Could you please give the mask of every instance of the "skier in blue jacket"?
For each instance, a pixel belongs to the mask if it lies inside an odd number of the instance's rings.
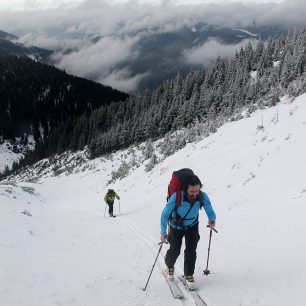
[[[171,196],[161,215],[161,241],[168,240],[170,247],[167,252],[165,259],[166,267],[167,278],[174,279],[174,265],[181,251],[182,239],[185,236],[184,267],[184,274],[186,283],[191,290],[195,289],[194,273],[196,258],[196,251],[198,242],[200,238],[198,223],[199,225],[198,217],[199,211],[203,205],[208,218],[208,224],[210,228],[214,228],[215,224],[216,216],[209,199],[206,193],[201,191],[202,183],[196,175],[190,175],[187,179],[183,187],[182,196],[182,201],[181,205],[176,205],[176,192]],[[167,233],[167,229],[168,219],[169,223],[168,234]]]

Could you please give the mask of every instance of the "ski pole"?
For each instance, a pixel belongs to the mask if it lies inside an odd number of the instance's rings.
[[[105,204],[105,206],[104,217],[105,217],[107,206],[107,204]]]
[[[210,271],[208,269],[209,257],[210,253],[210,249],[211,241],[212,233],[213,229],[217,234],[219,232],[216,229],[212,228],[211,229],[209,225],[206,226],[210,228],[209,242],[208,251],[207,262],[206,269],[203,271],[204,275],[209,275],[210,273]]]
[[[146,289],[148,284],[154,268],[156,263],[161,250],[164,243],[168,244],[167,243],[169,242],[165,241],[162,241],[157,244],[160,245],[160,247],[155,260],[149,276],[145,286],[143,290],[144,292]]]

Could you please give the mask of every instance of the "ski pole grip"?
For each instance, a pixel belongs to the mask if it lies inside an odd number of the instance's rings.
[[[160,245],[164,243],[168,244],[168,241],[164,240],[166,241],[161,241],[157,244]]]
[[[206,226],[215,232],[218,233],[218,231],[214,228],[212,228],[208,225]]]

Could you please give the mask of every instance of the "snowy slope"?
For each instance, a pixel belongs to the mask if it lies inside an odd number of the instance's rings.
[[[259,34],[255,34],[243,29],[232,29],[236,31],[237,31],[250,35],[250,36],[259,37]]]
[[[120,205],[121,213],[117,218],[104,217],[105,205],[102,199],[107,189],[111,171],[118,168],[124,152],[119,152],[110,159],[103,158],[88,162],[91,167],[83,172],[55,177],[48,176],[36,183],[22,182],[0,184],[0,252],[1,256],[0,279],[0,305],[170,305],[194,305],[188,293],[183,301],[174,300],[161,274],[166,246],[163,250],[146,292],[142,291],[158,250],[160,213],[165,203],[165,195],[172,171],[184,167],[191,167],[200,177],[217,213],[217,224],[218,234],[213,234],[210,263],[211,274],[205,277],[202,272],[206,265],[206,261],[209,231],[205,228],[206,217],[203,212],[200,218],[200,241],[195,275],[200,293],[209,305],[224,306],[272,305],[283,306],[299,306],[306,305],[304,289],[306,278],[306,244],[305,240],[306,224],[304,220],[306,212],[306,117],[306,93],[292,101],[284,99],[275,107],[254,113],[248,118],[226,124],[214,134],[195,144],[190,144],[158,165],[150,172],[146,173],[143,165],[112,185],[121,197]],[[176,271],[181,274],[183,265],[182,254],[177,263]],[[120,207],[116,201],[115,213]],[[32,216],[23,214],[26,209]],[[262,117],[264,129],[257,128],[262,124]]]
[[[29,136],[28,139],[28,144],[24,145],[20,143],[20,138],[17,138],[15,143],[13,145],[11,141],[5,140],[0,141],[0,173],[4,171],[6,166],[10,169],[11,169],[14,162],[19,162],[19,161],[25,154],[26,153],[30,151],[33,151],[35,147],[35,143],[34,138],[33,136]]]

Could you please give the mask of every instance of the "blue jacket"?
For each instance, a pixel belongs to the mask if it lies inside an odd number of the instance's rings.
[[[175,220],[175,213],[174,209],[176,204],[175,202],[176,198],[176,192],[169,198],[168,202],[162,212],[160,226],[161,224],[161,233],[162,235],[166,234],[167,230],[167,223],[170,215],[172,212],[172,216]],[[198,223],[198,216],[200,208],[200,201],[196,200],[188,214],[183,222],[183,226],[190,227]],[[203,195],[204,203],[204,209],[208,217],[209,221],[215,221],[216,217],[215,213],[213,209],[210,201],[206,193],[201,191]],[[186,214],[190,208],[190,204],[182,191],[183,204],[177,208],[177,213],[182,219]],[[170,226],[178,229],[182,229],[182,227],[174,225],[171,221]]]

